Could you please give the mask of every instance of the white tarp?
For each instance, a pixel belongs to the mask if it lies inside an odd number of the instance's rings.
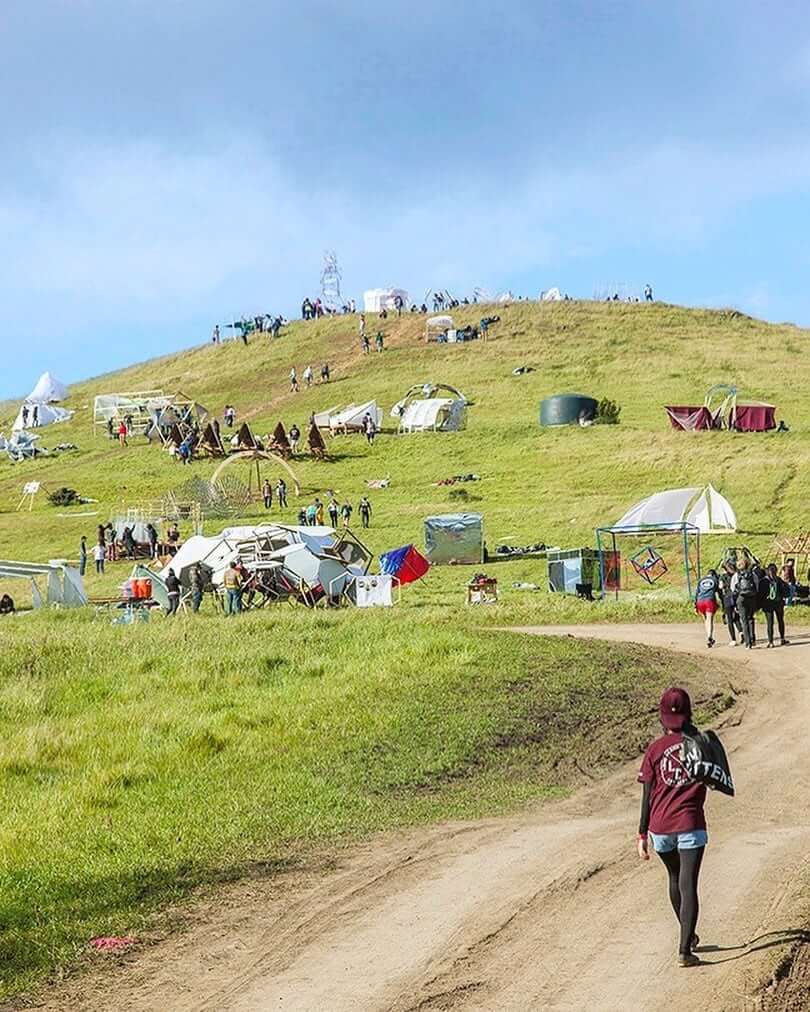
[[[377,429],[381,428],[383,417],[383,412],[374,399],[361,405],[350,405],[330,416],[329,421],[329,427],[334,430],[341,429],[362,430],[364,417],[369,414],[373,420]]]
[[[541,293],[541,301],[562,301],[562,296],[559,287],[553,287]]]
[[[77,569],[69,565],[63,560],[52,560],[47,564],[15,562],[2,560],[0,564],[0,579],[20,578],[30,582],[33,608],[38,609],[46,603],[61,607],[75,607],[87,604],[82,578]],[[44,578],[45,588],[44,596],[38,581]]]
[[[464,428],[466,421],[466,405],[464,401],[451,398],[431,398],[412,401],[405,406],[400,418],[400,430],[406,432],[416,432],[429,430],[444,431],[457,431]]]
[[[24,429],[41,428],[70,419],[74,412],[43,402],[34,402],[27,400],[20,408],[12,428],[16,432]],[[24,425],[23,418],[23,408],[27,408],[27,418]],[[36,423],[34,425],[34,410],[35,406],[37,410]]]
[[[315,425],[320,428],[328,428],[330,423],[330,418],[339,412],[339,405],[335,405],[323,411],[314,413],[313,420]]]
[[[46,372],[41,375],[34,388],[25,400],[44,404],[62,401],[68,398],[68,390],[66,386],[57,379],[50,372]]]
[[[677,525],[686,522],[695,526],[704,534],[736,531],[737,519],[731,504],[711,485],[706,486],[666,490],[654,494],[634,505],[614,526],[618,528],[654,525]]]
[[[386,574],[369,575],[359,576],[355,582],[356,605],[361,608],[370,607],[393,607],[393,576]]]
[[[402,297],[403,307],[408,305],[409,297],[408,291],[400,288],[376,288],[364,291],[364,311],[368,313],[379,313],[381,309],[391,310],[395,309],[395,300],[397,296]]]

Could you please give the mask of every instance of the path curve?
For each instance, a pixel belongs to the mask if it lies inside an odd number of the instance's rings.
[[[701,967],[686,971],[675,966],[676,924],[666,904],[664,875],[655,860],[643,865],[633,854],[638,795],[633,763],[564,802],[535,806],[515,817],[443,825],[376,839],[351,851],[333,871],[250,901],[136,956],[115,981],[80,992],[81,985],[41,1008],[186,1012],[254,1012],[273,1008],[291,1012],[485,1012],[553,1009],[572,1010],[757,1009],[754,996],[798,931],[798,874],[810,849],[810,691],[807,678],[810,638],[798,635],[790,648],[749,652],[718,649],[715,656],[745,664],[750,691],[723,732],[738,787],[738,799],[709,798],[710,844],[705,865],[700,933],[707,946]],[[533,627],[515,631],[627,641],[690,652],[706,652],[697,624]]]

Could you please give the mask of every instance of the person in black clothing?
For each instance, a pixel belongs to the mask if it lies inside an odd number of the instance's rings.
[[[155,559],[158,555],[158,534],[157,530],[151,522],[146,525],[146,530],[149,542],[150,550],[150,558]]]
[[[174,571],[170,569],[165,581],[165,584],[168,596],[168,602],[167,617],[178,613],[181,586],[178,578]]]
[[[760,581],[755,568],[747,557],[743,556],[737,561],[737,570],[731,581],[731,590],[735,596],[737,612],[741,623],[745,648],[752,649],[756,643],[755,626],[755,614],[760,604]]]
[[[276,488],[276,493],[279,504],[279,508],[287,508],[287,489],[285,480],[283,478],[279,478]]]
[[[0,600],[0,615],[7,615],[15,613],[15,605],[13,600],[9,594],[3,594]]]
[[[131,527],[125,527],[122,536],[122,543],[128,559],[134,559],[136,552],[136,546]]]
[[[789,596],[790,589],[787,583],[778,576],[776,564],[770,564],[766,570],[766,577],[762,584],[763,590],[763,609],[766,619],[768,642],[768,648],[774,647],[774,618],[778,626],[781,646],[788,645],[789,641],[786,637],[784,615],[785,603]]]
[[[736,647],[737,643],[736,633],[740,628],[736,605],[736,599],[731,587],[734,571],[733,566],[727,562],[723,564],[723,570],[719,578],[720,592],[725,622],[729,633],[729,645]]]
[[[360,513],[362,526],[365,529],[369,528],[372,509],[371,504],[367,497],[363,496],[359,502],[358,507]]]

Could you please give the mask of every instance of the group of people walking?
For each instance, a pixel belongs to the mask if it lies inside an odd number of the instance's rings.
[[[323,526],[327,514],[331,528],[337,529],[340,521],[344,528],[350,528],[354,506],[346,500],[341,505],[332,494],[325,507],[320,498],[316,497],[310,505],[299,510],[299,525],[304,526]],[[365,530],[370,527],[372,511],[372,506],[368,497],[364,495],[360,498],[357,508],[361,521],[361,525]]]
[[[720,574],[713,568],[698,583],[695,596],[695,609],[704,620],[708,648],[715,646],[715,614],[721,610],[729,636],[729,646],[737,646],[738,640],[749,650],[756,645],[756,615],[760,610],[766,618],[767,648],[774,647],[776,630],[781,645],[788,645],[785,626],[785,607],[792,602],[796,592],[795,569],[791,559],[783,565],[781,575],[773,562],[764,569],[758,561],[743,554],[734,561],[729,560],[723,563]]]

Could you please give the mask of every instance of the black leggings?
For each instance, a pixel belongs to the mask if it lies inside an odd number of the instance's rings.
[[[784,604],[780,602],[765,611],[767,627],[768,642],[773,644],[774,638],[774,618],[776,618],[780,639],[784,641],[785,635]]]
[[[699,911],[698,888],[698,880],[705,847],[701,847],[679,851],[674,850],[659,854],[668,871],[669,898],[676,916],[681,926],[679,953],[684,954],[691,952]]]
[[[737,601],[737,610],[742,626],[743,639],[746,646],[753,646],[756,640],[755,625],[755,616],[757,605],[755,598],[744,598],[740,597]]]

